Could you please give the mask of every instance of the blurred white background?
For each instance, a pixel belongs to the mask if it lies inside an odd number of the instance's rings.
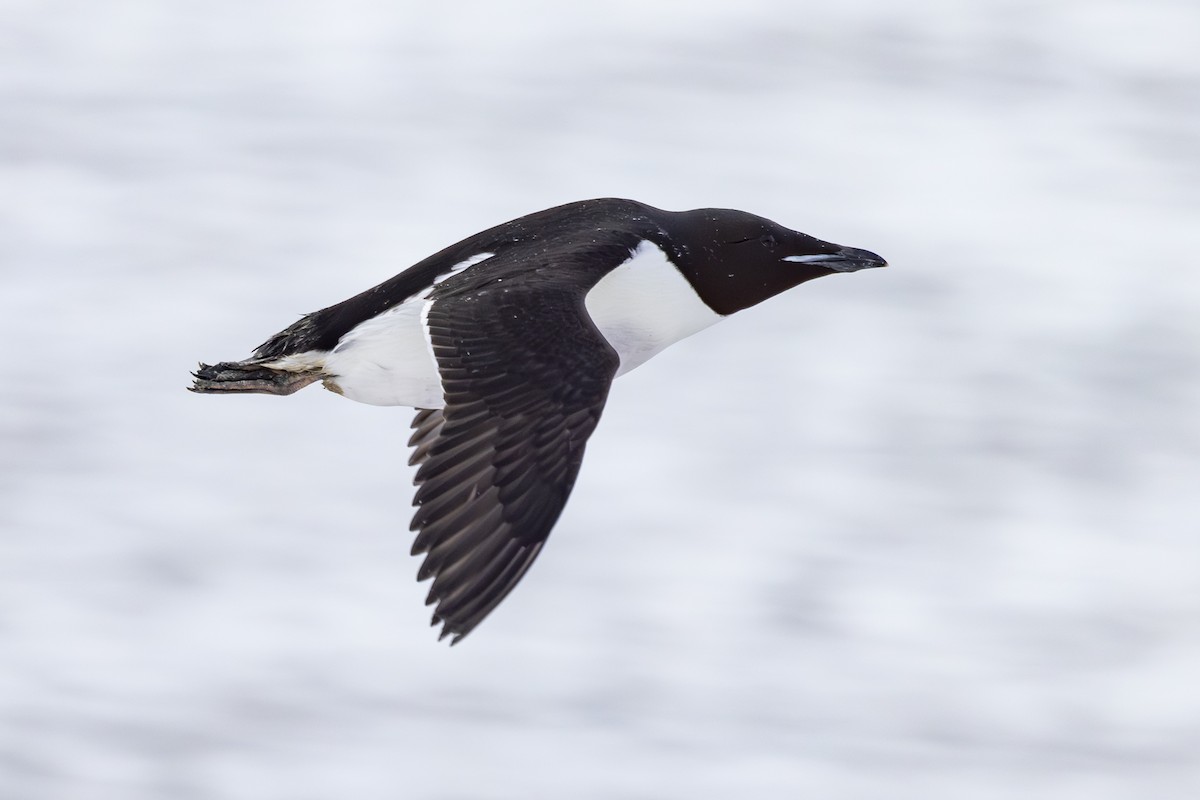
[[[7,0],[0,9],[0,691],[0,797],[10,800],[545,798],[1178,798],[1200,796],[1200,8],[1190,0],[728,2],[486,3]],[[301,314],[340,301],[473,231],[553,204],[611,194],[670,208],[737,207],[889,258],[891,269],[813,282],[687,341],[617,383],[571,503],[534,571],[478,632],[453,649],[436,643],[409,553],[408,411],[360,406],[314,388],[290,398],[196,396],[184,391],[196,362],[238,358]]]

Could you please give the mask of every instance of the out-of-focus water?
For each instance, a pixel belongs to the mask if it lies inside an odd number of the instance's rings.
[[[847,2],[426,4],[381,2],[16,2],[0,10],[0,751],[0,796],[8,800],[511,798],[1182,798],[1200,794],[1200,246],[1200,7],[1192,2]],[[610,194],[668,207],[735,206],[889,258],[892,269],[817,281],[693,338],[617,383],[572,501],[534,571],[477,633],[452,650],[435,643],[408,549],[407,411],[359,406],[313,388],[288,399],[198,397],[183,391],[195,361],[238,358],[301,313],[344,299],[468,233],[547,205]]]

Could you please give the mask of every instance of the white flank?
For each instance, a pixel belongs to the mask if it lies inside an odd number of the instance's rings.
[[[621,359],[618,375],[629,372],[669,346],[723,319],[702,301],[692,286],[660,248],[648,241],[643,241],[628,260],[601,279],[585,298],[587,312]]]
[[[426,325],[430,288],[375,317],[361,323],[343,336],[324,360],[324,370],[330,381],[347,398],[372,405],[440,408],[444,406],[444,396]],[[463,261],[435,280],[435,285],[491,257],[493,253],[481,253]]]
[[[324,371],[344,396],[355,401],[382,406],[398,405],[425,408],[441,408],[444,404],[441,385],[435,361],[423,330],[423,309],[427,301],[423,293],[358,325],[342,337],[334,349],[326,356]]]

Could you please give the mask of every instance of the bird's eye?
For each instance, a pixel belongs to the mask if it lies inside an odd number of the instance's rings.
[[[763,234],[759,239],[760,244],[769,249],[774,249],[778,243],[775,237],[771,234]]]

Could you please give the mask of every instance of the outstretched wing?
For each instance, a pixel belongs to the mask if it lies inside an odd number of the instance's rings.
[[[585,313],[582,290],[568,285],[511,286],[495,280],[433,302],[426,317],[447,403],[441,410],[420,410],[413,423],[411,464],[417,465],[413,554],[426,554],[417,579],[434,578],[426,603],[435,605],[433,624],[443,623],[442,637],[453,635],[452,645],[472,630],[512,590],[536,558],[563,509],[578,474],[587,441],[598,421],[620,360]]]

